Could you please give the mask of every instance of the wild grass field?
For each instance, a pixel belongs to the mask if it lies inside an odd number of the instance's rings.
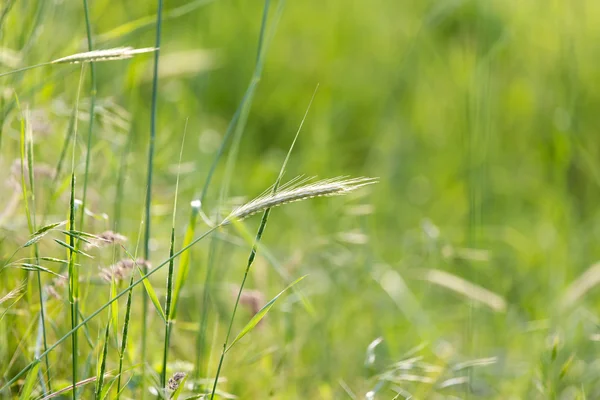
[[[600,399],[600,160],[600,2],[593,0],[328,0],[214,0],[128,1],[2,0],[0,10],[0,399]]]

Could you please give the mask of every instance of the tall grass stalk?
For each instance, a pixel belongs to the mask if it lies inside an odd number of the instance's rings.
[[[68,250],[69,286],[69,299],[71,306],[71,324],[73,332],[72,337],[72,379],[74,389],[77,382],[77,359],[78,349],[77,332],[75,328],[78,326],[77,320],[78,310],[78,270],[75,264],[75,254],[74,247],[75,245],[74,236],[70,236],[70,249]],[[74,218],[75,208],[74,198],[75,180],[75,175],[72,171],[71,178],[70,211],[69,216],[69,230],[74,232],[75,216]],[[72,395],[73,399],[75,400],[77,395],[75,390],[73,390]]]
[[[243,97],[231,120],[215,157],[209,169],[200,197],[200,204],[204,201],[217,166],[232,135],[234,136],[231,151],[228,158],[225,176],[225,183],[221,186],[220,203],[221,205],[227,195],[230,177],[233,173],[234,161],[237,156],[237,151],[256,89],[261,78],[264,62],[266,34],[270,0],[265,0],[257,46],[255,65],[251,80]],[[200,327],[196,341],[196,378],[199,379],[202,371],[203,357],[208,319],[207,315],[210,292],[210,285],[216,252],[218,245],[215,243],[211,243],[207,260],[207,267],[204,282],[202,306],[200,310]],[[282,12],[282,1],[278,10],[278,17]],[[218,239],[212,238],[213,242]]]
[[[178,169],[176,182],[172,224],[170,242],[170,249],[169,253],[171,260],[169,264],[167,279],[167,291],[165,303],[165,314],[166,318],[165,323],[165,333],[163,353],[163,362],[161,374],[161,389],[165,391],[167,383],[167,365],[172,323],[172,310],[171,308],[173,296],[173,284],[174,262],[172,258],[174,253],[175,233],[175,229],[177,205],[181,164],[187,128],[187,120],[186,122],[179,157]],[[159,398],[161,395],[160,390],[159,392]]]
[[[90,93],[90,102],[87,143],[85,161],[85,168],[83,180],[83,188],[80,219],[78,225],[80,230],[84,232],[84,227],[85,211],[87,199],[87,191],[91,150],[96,92],[96,80],[95,67],[94,63],[90,63],[91,84]],[[75,265],[75,260],[76,254],[71,248],[69,251],[69,290],[70,294],[72,327],[76,327],[78,323],[79,307],[79,278],[78,269]],[[75,195],[74,191],[75,185],[74,160],[71,177],[71,191],[69,227],[71,233],[75,228],[74,205]],[[75,400],[77,397],[76,385],[77,381],[77,332],[73,333],[73,385],[72,398]],[[88,47],[90,52],[92,49],[92,36],[88,4],[87,0],[83,0],[84,14],[85,18]],[[74,235],[69,235],[70,245],[73,249],[75,245]],[[75,144],[72,149],[75,151]]]
[[[151,219],[152,185],[154,149],[156,136],[157,105],[158,87],[158,74],[162,24],[162,18],[163,0],[158,0],[157,4],[156,29],[155,44],[156,51],[154,55],[152,89],[151,110],[150,133],[148,152],[147,177],[145,208],[145,217],[144,256],[145,260],[150,260],[150,253],[149,244],[151,233]],[[145,371],[145,367],[147,360],[147,330],[148,296],[145,290],[144,291],[143,298],[142,323],[142,347],[141,352],[143,368],[142,367],[141,399],[145,398],[146,384],[145,379],[146,375]],[[144,273],[148,269],[144,266]]]
[[[79,312],[78,308],[79,294],[79,273],[77,265],[75,261],[76,254],[75,245],[75,165],[75,158],[77,135],[77,117],[80,96],[83,79],[84,68],[82,66],[80,74],[79,85],[76,98],[75,111],[74,134],[73,139],[71,165],[70,195],[69,218],[69,224],[68,226],[70,247],[68,250],[68,274],[69,280],[68,284],[69,292],[69,300],[71,307],[72,349],[72,381],[73,387],[72,398],[75,400],[77,396],[76,383],[77,385],[78,355],[78,337],[76,328],[78,325],[78,316]],[[44,353],[46,353],[51,349],[47,349]]]
[[[36,231],[35,193],[34,174],[33,143],[33,137],[27,116],[28,111],[26,110],[24,115],[19,103],[18,97],[15,97],[17,103],[17,107],[21,110],[20,141],[21,183],[28,227],[31,235]],[[42,344],[45,351],[47,348],[47,339],[45,325],[45,305],[41,280],[41,273],[39,269],[37,271],[37,279],[40,308],[40,321],[39,328],[41,332]],[[39,250],[37,242],[32,247],[33,258],[35,261],[35,265],[39,265]],[[42,368],[38,370],[44,393],[46,392],[46,387],[44,382]],[[50,374],[49,361],[47,357],[45,359],[47,373]],[[29,191],[27,185],[25,174],[28,170]],[[36,355],[39,354],[39,349],[36,345]],[[50,378],[47,383],[50,385]],[[31,199],[31,207],[29,205]]]
[[[123,370],[123,363],[128,340],[129,328],[131,318],[132,300],[135,274],[134,273],[134,269],[132,268],[129,284],[127,291],[128,293],[126,305],[126,310],[123,327],[120,351],[119,352],[119,362],[117,384],[117,390],[116,399],[119,400],[122,390],[121,385]],[[134,263],[137,258],[140,240],[142,236],[142,224],[140,224],[136,243]],[[117,295],[112,297],[118,297]]]
[[[268,205],[263,214],[248,260],[242,281],[240,285],[228,327],[219,362],[211,394],[211,400],[213,399],[215,394],[219,376],[227,349],[232,328],[236,313],[249,271],[254,261],[256,255],[257,247],[262,237],[271,209],[271,205]],[[293,149],[307,116],[315,96],[318,89],[317,85],[301,122],[282,165],[278,176],[271,192],[271,196],[275,197],[277,190],[285,172],[286,167]],[[228,220],[227,217],[224,222]]]
[[[36,231],[36,214],[34,174],[33,134],[28,122],[26,122],[26,137],[27,157],[29,176],[29,183],[31,194],[31,219],[30,232],[32,233]],[[45,303],[41,279],[41,272],[38,268],[37,273],[37,278],[40,307],[40,323],[39,327],[41,331],[43,349],[46,350],[47,346],[47,340],[45,318]],[[38,242],[33,245],[34,260],[36,265],[40,265],[39,251]],[[45,358],[46,369],[48,376],[48,383],[49,389],[51,392],[50,373],[50,369],[48,357]],[[44,394],[46,391],[41,367],[39,371]],[[39,353],[39,349],[36,344],[36,353]]]
[[[95,399],[100,400],[102,399],[101,394],[103,389],[106,366],[108,351],[109,337],[111,322],[111,310],[109,307],[109,317],[105,328],[105,332],[104,341],[100,358],[99,367],[97,373],[96,388],[96,392]]]
[[[87,192],[89,171],[91,152],[91,145],[94,122],[95,106],[97,88],[95,62],[90,62],[90,86],[90,103],[88,129],[85,163],[85,168],[83,182],[83,188],[81,210],[79,225],[79,230],[84,231],[84,224],[85,210],[87,203]],[[93,51],[92,35],[89,12],[88,2],[87,0],[83,0],[86,28],[87,42],[89,52]]]
[[[45,210],[42,223],[44,223],[46,217],[49,213],[57,198],[58,181],[62,173],[63,166],[75,127],[75,120],[77,116],[75,114],[76,110],[76,106],[74,106],[69,122],[59,157],[54,171],[54,175],[52,179],[52,182],[48,191],[48,199],[46,203]]]
[[[116,399],[119,400],[121,393],[121,383],[123,371],[123,364],[125,353],[127,347],[127,343],[129,330],[130,319],[131,315],[133,287],[134,279],[135,275],[132,271],[129,286],[131,288],[127,291],[128,293],[126,305],[126,309],[123,328],[122,334],[121,345],[119,353],[119,362],[117,382],[117,392]]]

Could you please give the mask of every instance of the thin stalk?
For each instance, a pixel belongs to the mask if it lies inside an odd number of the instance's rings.
[[[39,64],[28,66],[18,69],[6,72],[0,74],[0,78],[6,76],[12,75],[18,73],[23,72],[37,68],[45,66],[50,65],[53,63],[51,62],[45,62]]]
[[[91,150],[96,94],[96,82],[95,65],[92,61],[90,64],[91,84],[90,93],[90,103],[88,127],[88,132],[83,183],[83,188],[80,219],[78,224],[80,231],[84,230],[85,211],[87,203],[87,191]],[[71,309],[72,326],[76,326],[78,322],[79,308],[78,271],[74,264],[75,253],[70,249],[69,268],[69,275],[71,280],[71,273],[74,272],[76,279],[73,283],[76,288],[71,304],[72,310]],[[73,334],[73,385],[72,398],[75,400],[77,396],[76,384],[77,380],[77,334]],[[89,51],[92,51],[92,37],[88,3],[87,0],[83,0],[87,39]],[[71,182],[71,204],[70,229],[74,231],[74,190],[75,178],[73,171]],[[70,246],[75,247],[74,237],[70,235]]]
[[[127,345],[132,304],[132,299],[134,283],[134,279],[135,275],[132,268],[131,275],[128,290],[128,294],[126,306],[126,311],[123,329],[121,347],[119,355],[119,369],[117,387],[117,394],[116,399],[119,400],[121,393],[121,381],[123,370],[123,362],[125,353]],[[138,252],[142,228],[142,224],[140,226],[137,237],[134,260],[136,260]]]
[[[84,220],[87,196],[87,190],[91,150],[91,145],[93,129],[96,95],[97,89],[95,63],[90,61],[91,86],[90,91],[90,101],[89,118],[87,144],[86,152],[85,165],[81,211],[79,225],[80,230],[84,231]],[[89,52],[93,50],[91,27],[89,15],[88,0],[83,0],[86,26],[86,32]]]
[[[113,228],[115,232],[118,232],[121,226],[122,202],[124,190],[124,185],[127,174],[127,160],[133,140],[134,135],[134,131],[133,127],[130,127],[130,131],[128,137],[126,145],[121,156],[120,165],[118,172],[116,187],[114,210],[114,226]]]
[[[233,141],[232,148],[227,165],[226,177],[231,175],[234,167],[234,161],[237,155],[237,150],[245,125],[254,94],[260,80],[263,68],[266,30],[270,0],[265,0],[263,11],[255,61],[255,65],[251,80],[244,95],[229,124],[223,139],[215,157],[211,165],[200,196],[200,202],[203,203],[216,168],[223,154],[229,139],[233,136]],[[196,364],[196,377],[200,378],[203,352],[208,320],[207,316],[210,291],[210,283],[215,255],[217,247],[216,243],[211,243],[208,258],[206,275],[204,285],[200,327],[196,342],[197,351]],[[220,202],[222,203],[227,194],[229,183],[229,177],[226,181],[222,188],[220,196]],[[281,2],[279,12],[281,15],[281,6],[284,2]]]
[[[77,382],[78,336],[75,327],[78,327],[78,319],[79,311],[78,307],[79,295],[79,270],[75,260],[76,255],[75,250],[75,236],[73,233],[75,230],[75,145],[77,138],[77,112],[83,79],[84,68],[82,66],[80,74],[79,85],[76,98],[74,129],[74,137],[72,149],[71,166],[70,208],[69,213],[69,229],[72,233],[69,235],[70,247],[68,254],[69,300],[71,307],[72,345],[72,379],[73,387],[72,398],[75,400],[77,396],[76,386]],[[50,352],[48,348],[45,353]]]
[[[223,346],[212,390],[210,399],[213,400],[216,390],[216,388],[227,348],[233,324],[239,303],[248,274],[256,256],[257,248],[260,242],[270,214],[271,207],[265,209],[255,238],[241,284],[237,296],[233,311],[230,320],[225,340]],[[315,96],[318,89],[318,84],[313,94],[294,138],[282,165],[278,176],[273,186],[272,195],[276,194],[284,174],[287,164],[307,116]]]
[[[28,226],[31,235],[36,231],[35,192],[34,177],[33,142],[32,133],[26,117],[21,113],[20,130],[21,134],[20,141],[21,177],[21,183]],[[37,273],[38,291],[41,310],[40,315],[40,328],[42,335],[42,339],[44,350],[47,348],[47,343],[45,327],[44,300],[41,282],[41,273],[38,268]],[[36,242],[33,248],[33,253],[36,265],[39,265],[39,250]],[[44,394],[46,389],[41,368],[39,369],[40,379],[42,383]],[[30,191],[27,190],[27,186],[25,174],[26,169],[28,172],[28,178]],[[46,368],[49,375],[49,362],[46,356]],[[15,97],[19,110],[20,104],[17,96]],[[36,344],[36,356],[39,352],[39,348]],[[31,207],[28,205],[31,197]]]
[[[266,28],[269,6],[270,8],[270,0],[266,0],[263,12],[260,30],[257,47],[255,65],[251,80],[242,99],[231,120],[215,157],[210,167],[200,195],[200,201],[203,204],[214,173],[219,162],[224,152],[226,146],[231,136],[235,134],[234,142],[239,141],[240,136],[245,126],[248,111],[250,107],[256,89],[262,74],[266,41]],[[280,1],[278,9],[277,18],[279,18],[282,12],[284,1]]]
[[[207,326],[208,326],[208,321],[210,293],[209,288],[211,286],[213,266],[215,265],[218,252],[219,240],[213,236],[210,241],[210,242],[206,272],[204,284],[202,306],[200,312],[200,329],[196,341],[196,363],[195,367],[196,375],[195,377],[198,382],[206,371],[203,370],[204,366],[204,356]]]
[[[229,323],[218,366],[214,381],[210,399],[213,400],[216,390],[217,385],[229,340],[240,299],[248,274],[256,255],[257,246],[261,239],[270,213],[270,209],[266,209],[264,213],[250,254],[244,274],[244,276],[239,289],[232,314]]]
[[[161,388],[165,390],[167,383],[167,369],[168,353],[170,342],[170,337],[172,320],[172,310],[171,310],[173,295],[173,284],[174,262],[172,259],[169,263],[167,279],[167,294],[165,304],[165,334],[163,354],[163,364],[161,374]],[[181,162],[184,148],[186,132],[187,132],[187,120],[186,122],[180,152],[179,158],[177,178],[176,182],[172,225],[170,243],[170,259],[174,253],[176,215]],[[162,395],[159,391],[159,397]]]
[[[76,108],[74,106],[73,112],[69,120],[67,131],[61,150],[57,164],[54,171],[54,175],[50,187],[48,191],[48,195],[49,199],[46,203],[45,211],[42,217],[43,217],[42,225],[45,221],[45,218],[49,213],[57,198],[56,194],[57,190],[57,183],[60,176],[62,172],[63,165],[71,140],[72,135],[75,129],[75,119],[76,117],[75,112]]]
[[[150,260],[149,244],[151,232],[151,218],[152,184],[153,162],[156,133],[157,101],[158,85],[158,70],[161,39],[163,0],[158,0],[158,5],[156,23],[156,30],[155,45],[156,51],[154,55],[153,75],[151,109],[151,118],[150,135],[148,155],[147,178],[145,208],[145,217],[144,258]],[[142,370],[141,395],[141,399],[144,400],[146,388],[145,375],[145,367],[147,360],[147,330],[148,296],[146,291],[144,291],[143,298],[142,323],[142,362],[143,366]],[[148,271],[144,266],[144,272]]]
[[[75,255],[74,248],[75,244],[74,239],[74,235],[69,235],[70,246],[69,253],[69,294],[71,306],[71,324],[73,333],[72,336],[72,375],[73,387],[76,388],[77,380],[77,358],[78,350],[77,331],[74,329],[78,326],[77,322],[78,308],[78,269],[75,265]],[[71,178],[70,214],[69,217],[69,228],[72,234],[74,230],[75,216],[74,194],[75,184],[75,175],[72,171]],[[76,400],[77,392],[74,388],[72,392],[72,398]]]
[[[168,352],[170,343],[171,323],[170,314],[171,310],[173,273],[173,260],[171,260],[169,264],[169,268],[167,280],[167,293],[165,311],[166,318],[165,327],[165,336],[163,352],[163,361],[161,375],[161,387],[162,389],[166,388],[167,380],[167,370]],[[170,257],[172,257],[174,250],[175,231],[173,227],[171,231],[171,236]],[[159,391],[159,397],[163,396]]]
[[[123,365],[124,357],[126,349],[129,330],[129,325],[130,321],[132,300],[133,286],[135,274],[132,272],[129,285],[132,288],[128,290],[128,294],[126,306],[126,311],[123,329],[121,347],[119,355],[119,363],[117,383],[117,393],[116,400],[119,400],[121,392],[121,379],[123,371]]]
[[[108,351],[108,347],[110,327],[111,316],[110,315],[110,308],[109,311],[109,317],[105,331],[104,343],[103,345],[99,372],[97,376],[96,395],[94,399],[101,400],[101,395],[104,383],[105,372],[106,368],[106,363]]]
[[[34,166],[33,143],[32,133],[29,126],[26,130],[28,139],[26,140],[27,148],[27,158],[29,174],[29,180],[31,195],[31,220],[30,231],[32,234],[37,230],[35,196],[34,171]],[[42,334],[42,341],[44,350],[47,350],[47,340],[45,318],[45,305],[41,280],[41,273],[38,268],[37,273],[38,290],[40,305],[40,327]],[[34,258],[36,265],[40,265],[38,242],[33,245]],[[48,376],[48,383],[49,389],[51,392],[50,376],[49,378],[50,370],[48,357],[45,358],[46,369]],[[39,371],[44,391],[44,395],[46,390],[41,368]]]

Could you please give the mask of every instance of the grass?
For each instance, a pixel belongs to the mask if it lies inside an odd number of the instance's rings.
[[[4,194],[0,200],[0,398],[206,398],[349,399],[460,398],[479,399],[532,398],[591,399],[600,397],[598,360],[599,204],[600,171],[596,113],[600,100],[596,87],[600,8],[593,0],[513,3],[496,0],[355,2],[199,0],[119,3],[97,2],[6,2],[0,8],[0,176]],[[290,157],[285,156],[317,83],[319,87]],[[107,231],[126,238],[108,241]]]

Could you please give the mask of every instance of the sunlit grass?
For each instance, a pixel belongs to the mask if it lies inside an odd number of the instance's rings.
[[[270,398],[293,399],[376,398],[595,398],[599,396],[597,292],[600,230],[597,191],[600,175],[597,127],[600,6],[595,1],[514,4],[500,1],[270,1],[260,2],[191,0],[157,7],[157,2],[112,3],[102,0],[91,2],[6,2],[0,8],[0,186],[0,356],[0,399],[56,396],[84,398]],[[285,182],[296,176],[323,178],[272,187],[316,84],[320,86],[287,165]],[[267,229],[257,214],[270,213]],[[188,120],[184,146],[182,128]]]

